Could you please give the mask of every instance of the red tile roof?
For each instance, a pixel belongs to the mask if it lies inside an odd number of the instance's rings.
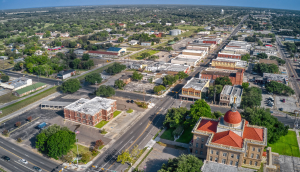
[[[263,141],[263,129],[251,127],[249,127],[245,125],[243,136],[243,139],[245,139],[245,138],[254,140]]]
[[[210,132],[216,133],[218,122],[219,121],[206,120],[208,119],[202,119],[197,129],[198,130]]]
[[[230,110],[229,111],[228,110],[224,116],[224,120],[229,123],[232,124],[237,124],[241,122],[242,120],[240,113],[238,111],[234,111]]]
[[[88,53],[99,54],[113,55],[118,55],[118,53],[113,52],[99,51],[88,51]]]
[[[267,156],[267,152],[263,152],[263,156]]]
[[[220,144],[229,146],[242,148],[243,144],[243,139],[241,137],[230,130],[228,131],[220,132],[215,134],[211,142]]]

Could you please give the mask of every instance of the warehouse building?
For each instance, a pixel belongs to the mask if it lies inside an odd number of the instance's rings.
[[[27,95],[38,90],[45,88],[47,85],[45,83],[41,83],[39,82],[34,84],[33,84],[29,86],[16,90],[14,93],[15,96],[20,97]]]
[[[200,56],[198,56],[186,55],[181,54],[171,60],[171,63],[176,64],[182,64],[192,66],[196,66],[199,62],[200,64],[200,60],[203,58]]]
[[[26,87],[30,85],[32,85],[32,79],[30,79],[25,77],[21,77],[16,79],[15,80],[4,83],[0,83],[0,86],[4,88],[11,89],[13,91],[15,91],[22,88]]]

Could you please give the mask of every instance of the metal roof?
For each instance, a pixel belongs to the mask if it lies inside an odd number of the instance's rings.
[[[195,77],[191,79],[184,85],[183,89],[184,88],[189,89],[187,88],[192,88],[196,90],[200,90],[201,91],[207,83],[207,82],[211,81],[209,79],[205,79],[195,78]]]

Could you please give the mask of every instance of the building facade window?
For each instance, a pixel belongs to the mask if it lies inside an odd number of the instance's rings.
[[[203,155],[203,151],[200,151],[200,155]]]
[[[204,138],[202,138],[202,142],[204,142]]]
[[[197,141],[199,141],[199,137],[197,137]]]
[[[211,150],[211,154],[213,154],[213,150]]]
[[[246,158],[244,161],[244,164],[246,164]]]
[[[77,113],[77,117],[80,117],[80,113]]]
[[[252,162],[251,159],[249,164],[252,165]]]
[[[223,156],[226,157],[227,155],[227,153],[223,153]]]
[[[196,143],[196,148],[198,148],[198,143]]]
[[[196,149],[195,154],[198,154],[198,150],[197,151]]]
[[[255,151],[255,148],[253,146],[252,151]]]
[[[255,166],[257,166],[257,162],[255,162]]]
[[[226,164],[226,160],[224,159],[222,159],[222,163],[225,164]]]
[[[234,154],[231,154],[231,158],[234,158]]]
[[[253,152],[251,155],[251,158],[255,157],[254,156]]]
[[[259,159],[259,154],[257,154],[256,157],[256,159]]]
[[[230,161],[230,165],[233,165],[233,161]]]
[[[215,162],[218,162],[218,158],[215,158]]]
[[[238,166],[238,160],[235,164],[235,166]]]
[[[258,148],[258,152],[260,152],[260,150],[262,149]]]
[[[240,155],[236,155],[238,156],[235,158],[239,159]]]
[[[219,151],[216,151],[216,155],[219,155]]]
[[[201,148],[205,147],[203,146],[205,145],[201,144]]]
[[[212,161],[212,156],[210,156],[210,161]]]

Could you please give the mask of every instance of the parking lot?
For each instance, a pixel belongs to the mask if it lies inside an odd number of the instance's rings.
[[[275,100],[276,109],[282,108],[283,111],[290,112],[294,112],[294,110],[299,110],[299,108],[297,108],[296,103],[297,103],[297,99],[293,96],[277,96],[276,95]],[[285,99],[285,102],[283,102],[283,99]]]
[[[155,86],[156,85],[145,81],[141,81],[139,82],[131,82],[124,87],[125,92],[126,91],[135,92],[144,93],[144,92],[148,94],[153,94],[154,92],[153,93],[153,89]]]
[[[159,57],[160,58],[155,61],[160,61],[168,63],[169,61],[170,63],[171,57],[170,59],[171,55],[169,52],[163,51],[161,51],[155,54],[155,55]]]

